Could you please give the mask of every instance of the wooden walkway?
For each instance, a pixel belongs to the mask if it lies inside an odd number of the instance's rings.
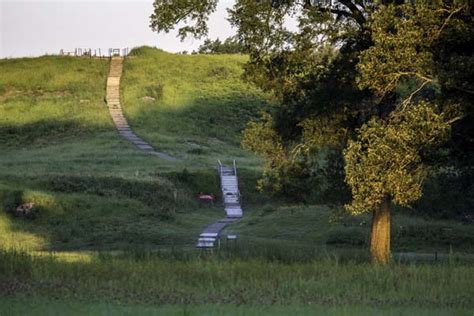
[[[149,154],[157,156],[163,159],[175,161],[177,159],[167,154],[156,150],[148,143],[134,133],[131,129],[124,115],[123,114],[120,102],[120,82],[123,66],[123,57],[112,57],[111,59],[109,75],[107,81],[107,90],[106,99],[110,114],[117,129],[121,136],[133,143],[137,148]]]
[[[243,215],[240,192],[238,188],[237,168],[234,159],[233,167],[227,167],[222,165],[220,161],[219,162],[218,170],[221,181],[221,188],[223,199],[224,208],[226,212],[226,218],[219,220],[205,228],[200,235],[196,245],[197,248],[214,248],[220,239],[220,232],[227,226],[241,219]]]

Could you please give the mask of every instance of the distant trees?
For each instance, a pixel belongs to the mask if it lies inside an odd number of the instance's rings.
[[[210,39],[206,39],[203,44],[199,46],[198,53],[201,54],[245,54],[247,51],[243,45],[237,39],[233,37],[229,37],[222,42],[219,38],[215,39],[214,41]]]
[[[386,263],[390,256],[390,204],[410,205],[420,197],[428,166],[446,161],[458,161],[472,167],[474,150],[473,109],[472,102],[474,70],[474,33],[472,7],[469,1],[389,1],[367,1],[341,0],[336,2],[296,0],[238,0],[229,12],[229,21],[238,29],[236,38],[251,58],[245,66],[245,78],[271,93],[281,105],[274,108],[272,113],[264,114],[260,122],[250,122],[243,135],[243,146],[261,155],[265,160],[264,178],[259,182],[260,188],[304,197],[310,179],[320,174],[328,174],[329,188],[347,187],[353,195],[346,207],[353,215],[368,211],[373,214],[370,249],[374,262]],[[217,0],[203,0],[198,7],[192,2],[156,0],[152,28],[157,31],[167,31],[179,22],[185,20],[191,25],[179,29],[180,36],[202,36],[207,33],[206,20],[208,15],[215,10]],[[297,30],[288,30],[286,21],[290,18],[297,22]],[[444,151],[437,151],[440,146],[444,146]]]

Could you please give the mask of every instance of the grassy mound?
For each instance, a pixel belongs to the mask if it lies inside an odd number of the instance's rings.
[[[234,109],[256,114],[264,104],[263,95],[240,81],[241,65],[245,57],[237,56],[202,59],[197,63],[190,57],[174,55],[155,50],[139,49],[134,52],[142,55],[126,60],[123,87],[134,81],[124,93],[125,107],[133,128],[151,139],[153,144],[160,148],[160,136],[170,140],[166,149],[175,148],[171,152],[181,159],[177,162],[169,162],[144,154],[119,136],[113,125],[104,100],[108,65],[108,60],[68,57],[48,57],[0,60],[0,152],[0,236],[4,247],[16,247],[33,250],[97,249],[102,250],[126,249],[130,248],[191,247],[201,228],[223,214],[218,206],[208,205],[201,206],[195,200],[195,194],[200,191],[218,193],[217,176],[212,168],[217,158],[227,157],[228,151],[256,164],[256,158],[238,149],[238,131],[245,123],[247,116],[234,115],[216,124],[229,130],[227,134],[217,135],[215,130],[205,129],[204,107],[208,104],[201,100],[199,90],[213,91],[216,102],[223,105],[220,110],[230,112]],[[205,81],[198,87],[194,86],[196,78],[206,78],[211,67],[216,64],[231,75],[216,90],[210,79]],[[37,213],[35,219],[17,218],[8,213],[25,203],[34,203]],[[169,88],[172,82],[179,82],[189,102],[173,110],[171,101],[181,103]],[[140,98],[143,91],[154,96],[166,110],[167,115],[154,111],[155,107]],[[160,98],[150,87],[150,77],[160,80],[169,76]],[[211,142],[218,144],[211,150],[203,149],[201,144]],[[175,66],[184,63],[189,65],[180,73],[172,74],[178,70]],[[188,131],[199,130],[192,139],[177,126]],[[207,157],[197,162],[188,157]],[[206,167],[196,170],[202,162],[208,163]],[[175,65],[172,69],[164,68],[163,64]],[[157,69],[167,69],[161,73]]]
[[[249,120],[258,116],[267,103],[262,92],[241,80],[242,66],[247,60],[247,56],[235,55],[177,55],[146,47],[133,49],[130,58],[126,59],[122,84],[123,107],[132,127],[138,134],[158,148],[186,161],[187,166],[215,165],[217,159],[237,158],[240,165],[246,168],[254,166],[258,163],[254,156],[239,149],[240,132]]]

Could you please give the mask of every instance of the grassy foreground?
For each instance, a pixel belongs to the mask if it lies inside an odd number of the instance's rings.
[[[451,315],[456,316],[468,316],[472,315],[468,309],[444,308],[404,307],[380,307],[354,306],[325,307],[319,306],[255,306],[213,305],[189,306],[166,306],[160,307],[111,304],[87,304],[75,302],[61,302],[44,299],[37,299],[32,301],[26,300],[11,300],[0,302],[0,311],[4,310],[8,315],[35,315],[39,314],[46,315],[66,314],[71,315],[144,315],[203,316],[218,316],[222,315],[239,316],[257,316],[266,315],[270,316],[289,315],[310,316],[314,315],[337,316],[364,316],[369,315],[392,316],[406,315],[433,316]]]
[[[286,264],[281,262],[255,259],[245,260],[207,256],[180,258],[158,253],[87,254],[79,255],[33,255],[16,251],[1,251],[1,296],[65,298],[98,303],[106,301],[127,304],[161,305],[168,304],[193,305],[200,304],[261,305],[317,305],[334,306],[338,305],[397,306],[405,305],[444,308],[474,308],[474,289],[472,285],[474,270],[473,266],[452,263],[433,265],[418,265],[396,264],[388,266],[373,266],[367,263],[326,259],[305,263]]]

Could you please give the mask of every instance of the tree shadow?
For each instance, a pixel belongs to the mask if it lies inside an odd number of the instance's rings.
[[[78,120],[63,118],[61,120],[55,119],[47,119],[25,124],[0,124],[0,143],[9,147],[18,146],[38,144],[47,144],[51,142],[56,142],[65,138],[83,136],[105,131],[110,130],[110,126],[95,124],[88,122],[86,125]]]

